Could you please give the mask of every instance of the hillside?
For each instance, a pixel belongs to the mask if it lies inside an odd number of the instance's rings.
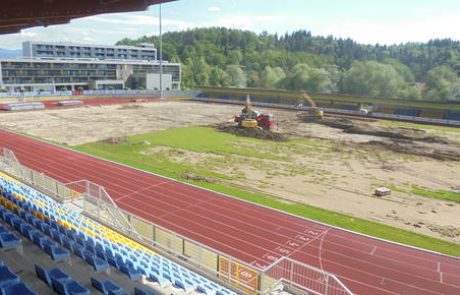
[[[163,36],[165,60],[183,63],[183,88],[190,88],[201,86],[223,86],[279,88],[293,90],[305,90],[317,93],[343,93],[375,97],[444,100],[460,100],[460,82],[456,73],[460,70],[460,42],[448,39],[432,40],[426,43],[410,43],[390,46],[382,45],[366,45],[360,44],[351,39],[342,39],[331,36],[313,36],[309,31],[299,31],[281,36],[267,33],[257,34],[253,32],[220,28],[203,28],[184,31],[167,33]],[[148,42],[158,44],[158,38],[145,36],[138,39],[122,39],[117,44],[131,45]]]

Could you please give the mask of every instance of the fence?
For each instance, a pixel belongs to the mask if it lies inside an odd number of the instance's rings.
[[[0,165],[2,170],[15,177],[39,189],[48,195],[62,202],[68,201],[74,198],[80,197],[80,194],[68,187],[64,184],[59,182],[54,179],[20,164],[11,150],[4,148],[0,148],[0,154],[1,158]]]
[[[337,295],[352,295],[353,293],[335,276],[322,270],[291,259],[287,257],[284,257],[267,267],[264,272],[264,276],[271,278],[275,282],[280,282],[284,284],[289,292],[296,294]]]
[[[156,90],[84,90],[82,91],[47,91],[24,92],[0,93],[0,99],[5,98],[12,98],[22,100],[28,98],[33,98],[60,97],[64,96],[64,97],[76,95],[91,96],[121,96],[119,97],[131,96],[160,97],[160,92]],[[179,90],[170,90],[162,92],[164,97],[194,97],[198,96],[202,92],[198,91],[185,90],[187,91]]]
[[[139,242],[153,247],[162,254],[190,267],[197,271],[219,280],[224,284],[238,289],[239,293],[254,294],[270,294],[279,290],[281,284],[288,288],[291,292],[302,294],[346,295],[352,294],[336,277],[323,271],[287,258],[282,258],[264,270],[258,268],[212,248],[132,214],[118,207],[107,192],[104,187],[86,180],[82,180],[65,184],[33,170],[20,164],[11,150],[4,148],[0,148],[0,170],[40,190],[58,201],[77,207],[87,215],[103,223],[111,226],[120,232]]]

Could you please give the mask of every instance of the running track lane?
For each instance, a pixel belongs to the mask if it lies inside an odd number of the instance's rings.
[[[13,150],[21,163],[63,182],[69,182],[86,179],[104,186],[120,208],[202,243],[259,267],[265,267],[283,256],[318,267],[335,274],[356,294],[443,294],[447,295],[460,294],[460,259],[402,246],[352,233],[268,209],[177,182],[35,140],[0,130],[0,146]]]

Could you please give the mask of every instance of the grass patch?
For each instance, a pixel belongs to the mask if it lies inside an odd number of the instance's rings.
[[[148,141],[155,145],[184,149],[196,152],[224,154],[232,154],[263,159],[273,159],[271,160],[282,159],[280,157],[268,152],[258,152],[258,149],[251,147],[261,142],[255,139],[239,137],[235,135],[218,132],[212,128],[200,127],[183,127],[139,135],[128,137],[128,140],[135,145]],[[265,142],[263,144],[269,144]]]
[[[196,127],[174,129],[130,137],[127,137],[129,143],[120,145],[110,145],[98,143],[93,143],[75,147],[74,149],[103,158],[144,170],[188,182],[212,190],[234,196],[234,197],[332,225],[369,235],[393,241],[452,255],[460,256],[460,248],[458,244],[426,236],[405,230],[331,211],[322,209],[299,203],[286,202],[265,195],[227,184],[223,181],[211,183],[184,180],[179,176],[184,172],[189,172],[208,177],[217,177],[224,180],[226,176],[216,174],[203,167],[191,167],[187,165],[176,163],[168,159],[168,155],[160,153],[149,156],[141,152],[155,146],[164,146],[197,152],[201,152],[248,156],[260,159],[278,159],[277,155],[272,155],[267,151],[291,147],[295,150],[300,149],[305,145],[306,149],[319,147],[327,150],[329,144],[316,141],[306,141],[302,140],[284,143],[270,143],[260,140],[237,137],[233,135],[220,133],[210,128]],[[264,152],[257,152],[252,146],[261,146]],[[146,146],[143,141],[149,141],[151,145]],[[271,147],[272,144],[279,147]]]
[[[429,189],[412,184],[405,188],[399,186],[393,185],[379,185],[384,186],[390,188],[391,190],[403,193],[413,194],[425,197],[455,202],[460,203],[460,193],[446,190],[438,190],[434,191]]]
[[[411,191],[411,193],[419,195],[425,197],[438,199],[456,202],[460,204],[460,193],[444,190],[439,190],[435,191],[429,190],[425,188],[413,185]]]

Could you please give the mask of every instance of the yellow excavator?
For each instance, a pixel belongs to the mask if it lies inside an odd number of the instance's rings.
[[[258,115],[257,113],[253,111],[252,106],[251,100],[249,95],[247,95],[245,106],[242,110],[240,116],[235,117],[235,122],[237,122],[240,127],[247,128],[254,128],[258,127],[258,121],[256,120]]]
[[[323,118],[324,114],[323,110],[319,109],[316,105],[315,101],[305,92],[303,92],[302,95],[296,105],[296,108],[299,108],[303,106],[304,102],[308,102],[309,106],[310,106],[309,111],[309,115],[310,117],[319,118],[319,119]]]

